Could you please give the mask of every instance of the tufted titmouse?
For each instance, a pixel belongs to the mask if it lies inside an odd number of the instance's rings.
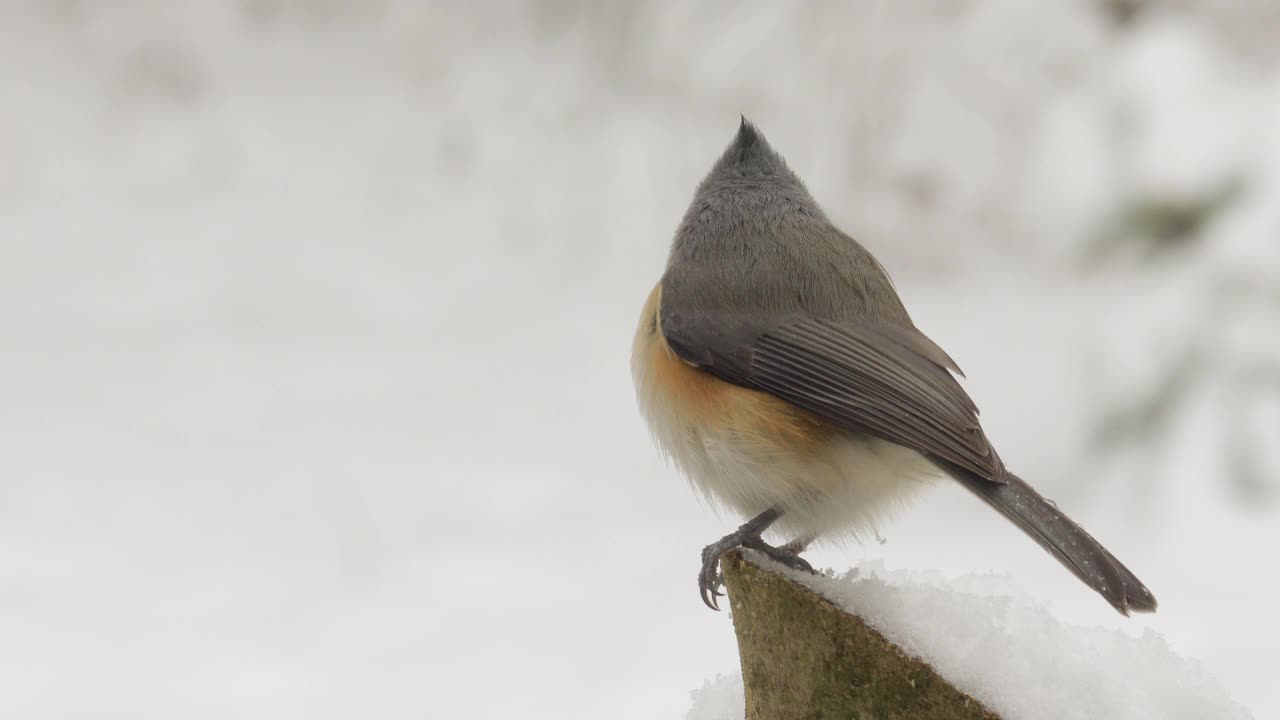
[[[915,327],[882,265],[861,245],[832,225],[802,183],[745,117],[736,136],[700,186],[675,235],[666,270],[644,306],[633,347],[633,369],[640,407],[660,446],[703,494],[751,520],[703,550],[698,589],[706,605],[718,610],[718,558],[736,546],[754,548],[792,567],[813,570],[798,554],[813,540],[874,530],[877,519],[929,479],[942,474],[953,478],[1017,525],[1122,614],[1156,609],[1154,595],[1095,539],[1005,467],[978,423],[978,410],[952,374],[963,375],[953,359]],[[796,538],[784,546],[769,546],[760,536],[772,525]]]

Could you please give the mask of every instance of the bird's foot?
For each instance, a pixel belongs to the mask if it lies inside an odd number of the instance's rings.
[[[744,547],[762,552],[774,560],[792,568],[814,573],[812,566],[798,555],[798,551],[785,547],[775,547],[763,542],[761,535],[781,514],[771,508],[740,527],[736,531],[705,547],[702,552],[702,565],[699,575],[699,590],[704,603],[713,610],[719,610],[717,599],[724,595],[720,590],[723,584],[722,576],[718,569],[719,561],[724,554],[737,547]]]
[[[757,537],[756,539],[743,542],[741,546],[763,553],[771,559],[790,568],[812,574],[818,574],[811,564],[800,556],[797,551],[791,549],[790,544],[779,547],[769,545]]]
[[[702,564],[698,579],[700,594],[704,603],[710,608],[719,611],[718,598],[724,595],[720,590],[723,583],[721,574],[718,568],[720,558],[729,551],[743,545],[744,540],[748,539],[740,530],[726,536],[715,542],[703,548],[701,556]]]

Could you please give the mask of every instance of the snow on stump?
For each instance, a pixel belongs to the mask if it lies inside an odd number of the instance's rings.
[[[728,592],[741,660],[747,720],[775,720],[837,718],[874,718],[888,720],[959,720],[999,718],[976,700],[947,682],[930,665],[911,657],[855,615],[847,613],[809,589],[784,576],[759,567],[735,550],[722,558],[721,567]]]

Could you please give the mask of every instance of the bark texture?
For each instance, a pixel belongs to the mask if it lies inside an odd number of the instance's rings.
[[[747,720],[991,720],[999,717],[942,678],[925,662],[911,657],[855,615],[850,615],[815,593],[785,577],[761,568],[746,559],[736,550],[721,561],[739,647],[744,682]]]

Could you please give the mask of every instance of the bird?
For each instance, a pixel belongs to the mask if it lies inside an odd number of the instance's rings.
[[[632,372],[640,411],[659,448],[706,498],[746,519],[738,529],[702,549],[698,593],[707,606],[718,611],[723,582],[717,566],[722,555],[738,547],[754,549],[789,567],[814,572],[801,553],[814,542],[862,536],[923,487],[940,478],[953,479],[1023,531],[1120,613],[1155,611],[1158,602],[1145,585],[1092,536],[1005,466],[980,424],[978,408],[959,382],[965,375],[949,355],[915,326],[883,265],[861,244],[835,226],[758,127],[743,116],[732,140],[700,184],[674,235],[664,272],[645,300],[632,346]],[[780,546],[764,541],[766,529],[793,538]]]

